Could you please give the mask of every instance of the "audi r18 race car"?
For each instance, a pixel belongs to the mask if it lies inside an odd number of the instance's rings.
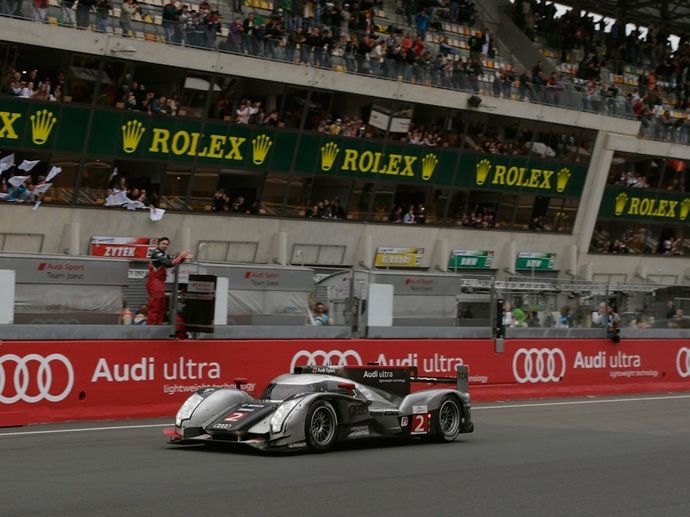
[[[458,366],[456,377],[419,377],[415,367],[351,366],[340,367],[322,366],[297,366],[293,374],[283,374],[272,380],[258,399],[239,389],[207,387],[199,389],[185,401],[177,413],[174,427],[166,430],[172,444],[242,444],[261,450],[308,450],[320,452],[333,448],[336,443],[356,439],[380,437],[422,437],[439,442],[453,442],[460,433],[473,433],[470,397],[467,390],[468,370],[466,366]],[[417,382],[434,384],[453,383],[454,387],[422,389],[411,393],[411,384]]]

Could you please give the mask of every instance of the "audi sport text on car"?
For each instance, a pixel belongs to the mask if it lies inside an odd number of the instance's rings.
[[[416,368],[372,366],[307,366],[295,368],[295,373],[281,375],[269,383],[261,397],[257,399],[238,389],[208,387],[200,389],[185,401],[177,413],[174,427],[165,431],[173,444],[219,443],[248,445],[261,450],[279,450],[308,449],[314,451],[327,451],[340,441],[378,437],[422,437],[441,442],[453,442],[460,433],[473,433],[470,398],[467,388],[468,366],[457,366],[457,377],[418,377]],[[453,387],[437,387],[411,392],[411,383],[453,384]]]

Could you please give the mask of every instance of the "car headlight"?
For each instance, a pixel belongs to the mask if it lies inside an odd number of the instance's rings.
[[[274,413],[271,419],[270,424],[271,432],[275,434],[276,433],[280,433],[283,429],[284,423],[287,418],[292,411],[300,402],[300,400],[290,400],[282,403]]]
[[[194,411],[204,399],[201,395],[195,393],[187,399],[177,412],[176,417],[176,421],[175,423],[177,427],[181,427],[182,421],[190,418]]]

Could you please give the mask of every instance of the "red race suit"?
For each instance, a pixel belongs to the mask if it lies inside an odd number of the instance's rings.
[[[165,290],[166,272],[167,268],[173,267],[185,260],[185,257],[181,255],[172,257],[156,247],[150,254],[151,261],[149,265],[146,283],[146,287],[148,294],[148,302],[147,325],[158,325],[163,324],[165,318],[166,308],[166,297]]]

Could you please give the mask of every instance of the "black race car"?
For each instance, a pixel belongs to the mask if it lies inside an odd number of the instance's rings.
[[[327,451],[340,441],[378,437],[420,437],[439,442],[453,442],[460,433],[473,433],[470,398],[467,388],[468,370],[466,366],[458,366],[456,377],[419,377],[415,367],[363,366],[354,367],[305,366],[296,368],[294,373],[281,375],[272,380],[258,400],[240,389],[207,387],[199,390],[187,399],[177,413],[174,428],[165,430],[172,444],[241,444],[264,450],[298,450]],[[440,384],[453,384],[453,387],[432,387],[411,392],[411,383]]]

